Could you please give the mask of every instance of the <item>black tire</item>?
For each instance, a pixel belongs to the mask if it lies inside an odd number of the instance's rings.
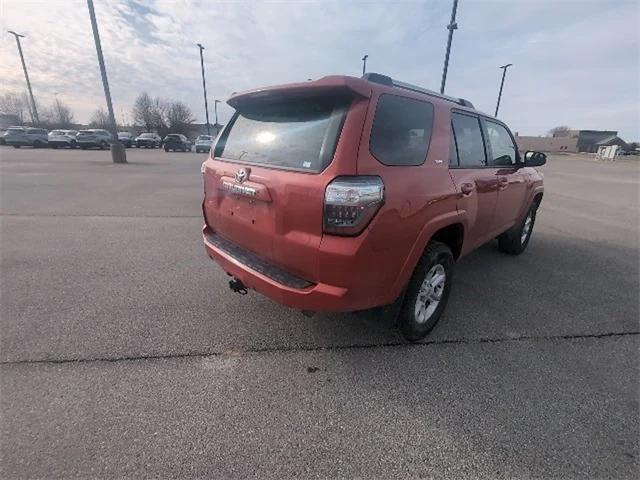
[[[70,143],[70,147],[71,149],[75,149],[77,146],[77,145],[76,141],[71,141]]]
[[[164,148],[165,152],[169,152],[170,151],[169,147],[165,146]]]
[[[88,147],[83,145],[81,147],[82,150],[87,150]]]
[[[13,145],[14,148],[18,149],[22,146],[19,145]]]
[[[433,241],[427,246],[414,271],[405,292],[403,303],[398,316],[398,327],[404,338],[410,341],[418,341],[425,337],[436,325],[446,306],[452,286],[454,259],[452,252],[445,244]],[[440,278],[444,272],[443,284],[439,280],[434,288],[428,287],[429,294],[439,297],[434,308],[429,312],[432,303],[436,302],[434,297],[430,300],[424,298],[428,296],[423,289],[423,284],[429,285],[427,275],[432,278]],[[417,304],[420,298],[425,308],[420,308]]]
[[[534,202],[521,222],[515,226],[498,236],[498,246],[500,251],[513,255],[518,255],[524,252],[528,245],[533,231],[538,206],[538,202]]]
[[[53,149],[57,149],[59,147],[56,145],[51,145],[52,150]]]

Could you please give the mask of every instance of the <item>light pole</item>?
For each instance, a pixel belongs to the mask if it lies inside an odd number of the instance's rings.
[[[362,59],[363,63],[362,72],[363,76],[365,75],[366,71],[366,64],[368,56],[368,55],[365,54]]]
[[[511,64],[507,64],[500,67],[503,71],[501,83],[498,96],[497,103],[494,116],[497,117],[500,104],[501,97],[507,69],[509,67],[513,65]]]
[[[210,135],[209,115],[208,112],[208,105],[206,89],[205,73],[204,68],[203,55],[203,51],[205,47],[198,43],[197,46],[199,47],[201,64],[202,78],[204,96],[205,110],[206,116],[207,134]]]
[[[109,124],[113,139],[110,143],[110,149],[113,163],[127,163],[126,156],[126,152],[124,146],[119,142],[117,134],[117,129],[108,81],[104,62],[99,34],[97,22],[94,9],[93,0],[87,0],[88,7],[92,28],[102,80],[109,117]]]
[[[218,123],[218,114],[217,105],[222,102],[221,101],[216,99],[215,101],[214,99],[214,107],[215,121],[215,125],[217,129]]]
[[[449,60],[453,34],[454,30],[458,28],[457,24],[455,20],[457,9],[458,0],[453,0],[453,4],[450,22],[447,28],[449,31],[444,64],[440,89],[440,93],[444,94]]]
[[[18,49],[19,54],[23,68],[31,103],[31,116],[33,124],[39,124],[39,119],[30,81],[27,70],[21,46],[20,38],[24,38],[24,35],[18,33],[13,31],[7,31],[15,37]]]

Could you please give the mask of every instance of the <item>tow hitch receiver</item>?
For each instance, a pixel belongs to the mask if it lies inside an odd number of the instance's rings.
[[[229,281],[229,287],[233,292],[238,293],[242,295],[246,295],[248,292],[246,287],[241,280],[237,279],[238,278],[233,278],[233,279]]]

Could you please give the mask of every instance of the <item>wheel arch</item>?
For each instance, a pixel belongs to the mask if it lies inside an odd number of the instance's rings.
[[[442,242],[451,248],[456,261],[461,255],[464,242],[465,226],[466,223],[464,213],[459,211],[452,211],[436,217],[427,223],[423,228],[415,242],[394,284],[392,291],[399,294],[406,286],[420,258],[431,241],[436,240]]]

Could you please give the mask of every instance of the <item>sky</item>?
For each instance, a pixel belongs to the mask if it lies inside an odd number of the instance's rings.
[[[203,43],[211,123],[214,99],[226,100],[232,92],[335,74],[361,76],[363,54],[369,54],[367,69],[435,90],[439,90],[452,0],[402,1],[286,1],[272,2],[177,0],[94,0],[116,117],[119,122],[131,122],[131,106],[139,92],[187,103],[200,123],[205,121],[198,44]],[[565,125],[578,129],[616,130],[625,141],[640,141],[640,0],[459,0],[456,31],[453,40],[446,93],[471,100],[478,109],[493,114],[501,78],[500,66],[510,62],[498,116],[522,135],[543,135],[554,126]],[[27,36],[21,41],[35,96],[40,104],[49,105],[57,96],[72,107],[77,121],[87,122],[92,112],[105,104],[86,0],[0,0],[0,93],[27,91],[14,38],[5,30],[14,30]],[[225,123],[234,111],[224,103],[219,106],[220,123]]]

